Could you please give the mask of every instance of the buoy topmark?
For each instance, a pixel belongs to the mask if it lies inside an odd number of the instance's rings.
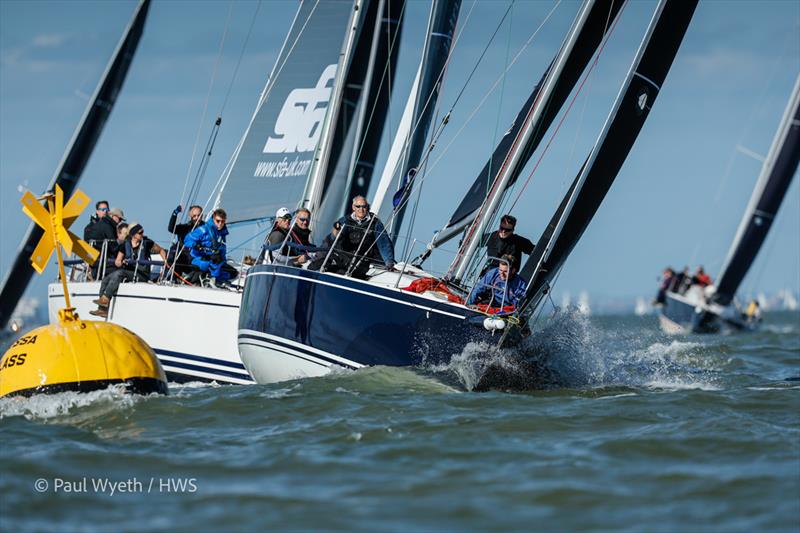
[[[67,309],[60,312],[63,316],[60,322],[35,329],[18,339],[0,359],[0,396],[16,395],[25,396],[42,393],[54,393],[67,391],[86,392],[103,389],[113,384],[124,384],[129,392],[144,394],[154,393],[167,394],[168,390],[165,374],[152,349],[140,338],[128,330],[116,324],[96,321],[82,321]]]
[[[23,210],[44,232],[31,257],[31,266],[41,274],[54,251],[57,255],[60,277],[67,307],[58,311],[59,323],[38,328],[19,338],[0,359],[0,396],[15,395],[29,396],[34,394],[70,391],[86,392],[105,388],[113,384],[123,383],[130,392],[146,394],[154,392],[164,394],[168,392],[165,374],[153,351],[142,339],[123,327],[112,323],[89,321],[81,321],[70,304],[61,249],[62,245],[68,254],[75,253],[90,264],[97,259],[99,252],[67,230],[89,203],[89,198],[78,189],[65,205],[62,190],[57,184],[54,191],[38,199],[28,191],[22,197]],[[47,209],[38,202],[47,200]]]

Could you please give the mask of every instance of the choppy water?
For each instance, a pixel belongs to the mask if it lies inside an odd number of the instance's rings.
[[[658,332],[654,317],[557,318],[526,350],[549,353],[551,369],[565,386],[544,391],[522,393],[470,392],[482,368],[478,357],[485,348],[474,345],[447,367],[407,370],[376,368],[270,386],[174,386],[170,397],[130,397],[113,390],[84,395],[65,394],[24,399],[0,399],[0,433],[3,447],[0,474],[0,530],[14,531],[260,530],[347,530],[368,531],[457,530],[800,531],[800,313],[767,314],[764,330],[752,335],[668,337]],[[114,495],[106,482],[118,483]]]

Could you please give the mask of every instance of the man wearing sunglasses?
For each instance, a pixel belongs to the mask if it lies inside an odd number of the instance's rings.
[[[268,254],[271,262],[278,264],[301,267],[309,261],[310,257],[308,253],[288,245],[290,243],[308,247],[313,246],[310,237],[311,231],[309,227],[311,220],[311,212],[305,208],[297,210],[293,225],[291,212],[287,208],[283,207],[277,211],[273,229],[267,239],[267,243],[270,247]],[[286,243],[283,247],[276,246]]]
[[[207,273],[213,278],[215,283],[224,283],[236,277],[239,273],[226,262],[226,238],[229,232],[226,226],[227,215],[224,209],[219,208],[214,211],[205,224],[199,226],[188,234],[185,238],[184,243],[189,250],[193,265],[203,273]]]
[[[362,279],[366,277],[366,273],[371,262],[381,262],[391,271],[395,265],[393,244],[382,223],[375,214],[369,211],[369,205],[363,196],[357,196],[353,199],[351,215],[343,217],[339,221],[342,228],[341,233],[338,238],[336,248],[346,253],[349,263],[349,269],[353,276]]]
[[[517,266],[521,265],[522,253],[529,255],[533,252],[535,246],[530,240],[514,233],[516,222],[516,218],[508,214],[502,216],[500,223],[500,228],[496,231],[490,234],[487,243],[487,257],[489,258],[481,273],[482,276],[491,269],[499,265],[499,260],[490,258],[498,258],[507,254],[513,257]]]
[[[115,242],[117,237],[116,224],[111,217],[109,211],[109,205],[107,201],[98,201],[96,204],[96,213],[91,218],[84,230],[84,240],[102,252],[103,244]],[[101,261],[97,261],[91,266],[92,278],[97,279]],[[107,259],[114,259],[108,256],[108,249],[106,252]]]

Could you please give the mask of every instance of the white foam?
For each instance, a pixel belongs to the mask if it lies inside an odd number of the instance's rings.
[[[87,393],[67,392],[52,394],[38,394],[28,398],[18,397],[0,398],[0,419],[7,417],[22,416],[30,420],[48,420],[69,415],[82,408],[91,407],[101,407],[109,410],[128,409],[144,397],[128,393],[122,384],[110,385],[107,389]]]

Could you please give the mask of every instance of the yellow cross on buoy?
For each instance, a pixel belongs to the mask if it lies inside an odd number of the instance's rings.
[[[40,327],[19,338],[0,359],[0,397],[10,395],[29,396],[35,394],[69,391],[84,392],[106,388],[110,385],[122,384],[128,392],[144,393],[168,393],[165,373],[153,351],[141,337],[119,325],[103,321],[81,321],[70,302],[61,248],[69,254],[75,253],[90,265],[97,260],[99,252],[72,233],[68,229],[90,203],[88,196],[78,190],[64,206],[62,189],[56,184],[55,191],[38,198],[28,191],[22,196],[23,211],[45,231],[31,257],[31,265],[41,275],[55,250],[58,258],[59,272],[67,308],[58,310],[59,323]],[[47,209],[41,203],[42,199],[47,201]]]
[[[31,257],[31,264],[39,274],[43,273],[52,254],[56,250],[58,261],[60,278],[62,282],[67,308],[59,311],[59,320],[73,320],[78,317],[70,303],[61,251],[62,245],[68,255],[75,253],[89,264],[93,264],[99,255],[97,250],[68,230],[72,224],[89,204],[90,198],[78,189],[67,203],[63,205],[63,190],[56,184],[54,193],[49,193],[37,199],[29,190],[21,199],[23,210],[44,232]],[[46,199],[48,207],[47,210],[39,203]]]

